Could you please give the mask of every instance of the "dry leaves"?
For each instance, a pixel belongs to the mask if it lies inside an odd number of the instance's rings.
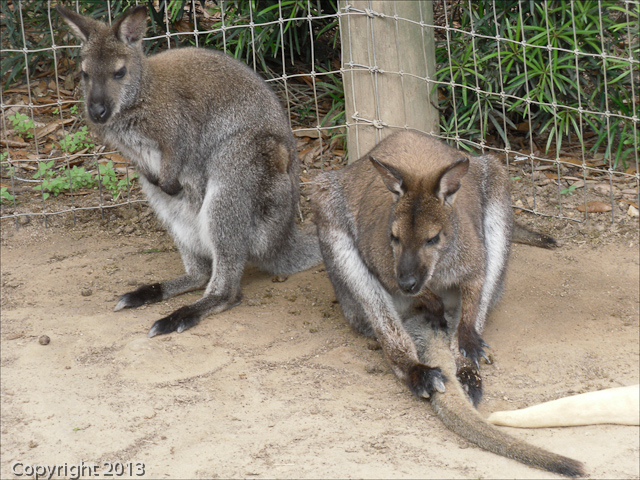
[[[612,210],[612,206],[610,204],[599,201],[591,201],[586,203],[586,209],[584,204],[581,204],[576,207],[580,212],[595,213],[600,213],[607,212]]]

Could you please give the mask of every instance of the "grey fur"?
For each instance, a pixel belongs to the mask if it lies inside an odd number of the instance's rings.
[[[367,155],[340,171],[323,174],[318,178],[314,203],[320,241],[329,274],[336,247],[328,244],[338,235],[348,239],[358,257],[391,295],[418,296],[429,289],[442,298],[448,323],[458,325],[460,349],[475,361],[484,354],[480,337],[488,311],[501,294],[511,243],[512,218],[507,173],[495,156],[465,157],[462,153],[427,135],[412,131],[403,131],[386,138]],[[360,311],[351,321],[365,331]],[[351,299],[343,299],[338,298],[351,309]],[[347,281],[340,277],[331,280],[338,283]],[[396,240],[390,243],[390,236]]]
[[[271,273],[293,273],[321,262],[318,243],[312,230],[301,232],[294,223],[299,201],[299,169],[295,141],[285,114],[277,98],[260,77],[243,64],[220,52],[195,48],[173,49],[148,57],[142,52],[141,43],[146,27],[146,7],[136,7],[129,10],[110,27],[59,6],[55,7],[82,42],[81,59],[88,122],[105,141],[121,151],[132,160],[141,176],[140,182],[153,209],[172,235],[182,257],[186,273],[178,278],[141,288],[122,297],[115,310],[161,300],[205,286],[205,294],[201,299],[156,322],[148,336],[188,328],[209,314],[226,310],[241,301],[240,282],[245,264],[249,262]]]

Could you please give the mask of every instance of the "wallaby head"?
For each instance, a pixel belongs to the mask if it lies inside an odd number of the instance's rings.
[[[455,234],[456,222],[452,214],[456,195],[461,185],[461,180],[469,169],[469,158],[461,157],[447,164],[432,175],[422,175],[385,163],[370,155],[370,160],[381,176],[384,183],[394,196],[395,200],[390,217],[390,242],[394,257],[395,274],[399,289],[405,294],[412,296],[419,294],[432,275],[442,253]]]
[[[110,27],[89,17],[80,15],[57,4],[56,9],[70,27],[73,33],[82,41],[81,58],[81,68],[86,105],[89,120],[96,124],[105,124],[123,108],[132,105],[139,95],[143,71],[144,55],[141,44],[146,29],[147,11],[146,6],[138,6],[130,9],[124,14]]]

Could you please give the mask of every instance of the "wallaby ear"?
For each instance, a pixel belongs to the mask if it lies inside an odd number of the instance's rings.
[[[56,5],[56,9],[63,19],[69,26],[72,32],[76,36],[84,43],[88,40],[89,36],[101,25],[101,23],[89,17],[84,16],[77,13],[60,5]]]
[[[406,193],[406,187],[404,184],[402,176],[399,171],[379,161],[372,156],[369,156],[370,161],[380,174],[384,183],[391,192],[398,197],[399,197]]]
[[[142,40],[146,31],[147,23],[147,6],[140,5],[130,9],[126,12],[114,23],[112,28],[116,36],[119,40],[132,46],[138,46]]]
[[[469,159],[465,157],[458,160],[449,166],[441,175],[436,187],[436,194],[442,204],[446,204],[453,205],[455,198],[455,193],[459,190],[462,177],[467,174],[469,167]]]

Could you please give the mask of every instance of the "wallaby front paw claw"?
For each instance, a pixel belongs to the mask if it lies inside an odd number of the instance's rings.
[[[472,329],[465,329],[461,332],[459,329],[459,350],[462,356],[471,360],[479,370],[479,359],[484,357],[488,364],[492,363],[485,353],[483,347],[488,346],[478,334],[474,328]]]
[[[418,397],[429,398],[434,392],[445,393],[445,383],[448,379],[442,373],[440,368],[438,367],[433,368],[423,364],[417,364],[410,369],[407,380],[408,385],[412,393]]]

